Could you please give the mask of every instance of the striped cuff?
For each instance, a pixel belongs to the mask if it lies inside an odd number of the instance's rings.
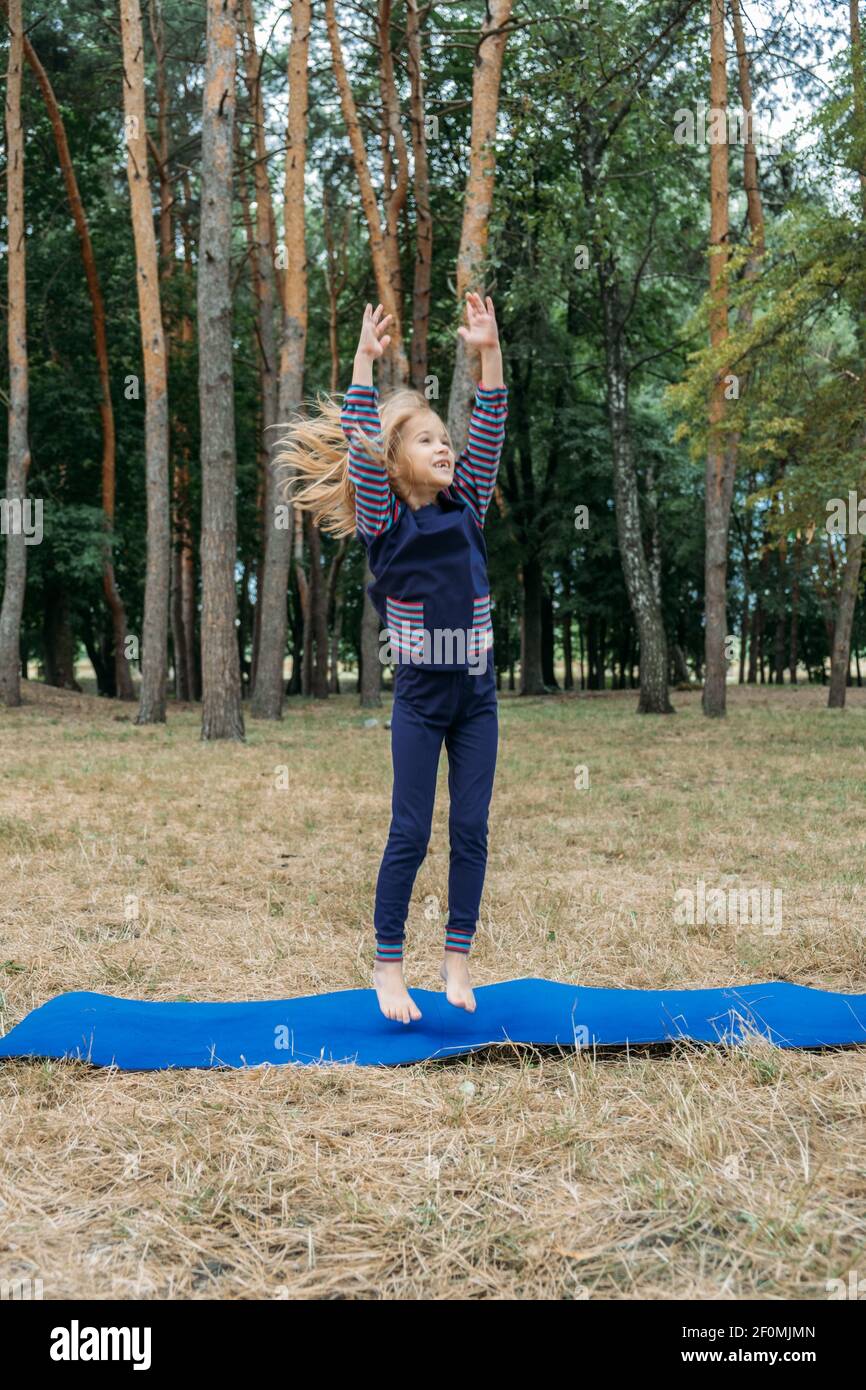
[[[453,951],[465,954],[469,953],[475,930],[448,927],[446,930],[445,951]]]
[[[402,961],[403,957],[403,942],[398,942],[394,943],[377,941],[376,946],[376,950],[374,959],[378,961]]]

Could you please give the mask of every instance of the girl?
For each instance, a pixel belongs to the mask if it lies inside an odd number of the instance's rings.
[[[482,530],[497,475],[507,409],[497,325],[492,300],[467,295],[467,326],[458,328],[467,346],[481,351],[482,377],[476,392],[466,450],[456,460],[445,425],[419,391],[400,389],[390,394],[379,408],[372,367],[391,342],[382,305],[365,307],[351,385],[340,408],[326,397],[314,419],[296,421],[277,458],[293,475],[287,486],[292,501],[335,535],[358,534],[366,549],[374,581],[367,589],[385,628],[381,659],[395,664],[391,736],[394,779],[390,833],[377,880],[374,919],[376,948],[372,981],[384,1016],[407,1023],[422,1016],[405,985],[402,965],[405,924],[411,892],[430,839],[438,767],[443,740],[448,753],[450,808],[449,912],[441,973],[450,1004],[475,1011],[467,958],[475,931],[486,866],[488,817],[498,743],[498,721],[485,545]]]

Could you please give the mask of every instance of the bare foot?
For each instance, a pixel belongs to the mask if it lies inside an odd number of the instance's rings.
[[[476,1011],[476,1003],[469,979],[468,959],[464,954],[453,952],[445,952],[440,974],[446,986],[446,997],[452,1005],[463,1008],[470,1012]]]
[[[402,961],[387,962],[374,960],[372,984],[376,991],[381,1012],[389,1019],[406,1023],[420,1019],[422,1015],[409,994],[404,983]]]

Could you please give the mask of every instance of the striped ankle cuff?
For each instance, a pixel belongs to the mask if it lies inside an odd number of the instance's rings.
[[[376,942],[376,950],[374,959],[380,961],[401,961],[403,958],[403,942],[391,943]]]
[[[450,927],[446,929],[445,951],[454,951],[467,954],[470,950],[474,932],[463,929]]]

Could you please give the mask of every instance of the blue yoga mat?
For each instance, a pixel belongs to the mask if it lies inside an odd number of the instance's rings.
[[[471,1015],[448,1004],[443,992],[410,989],[423,1017],[409,1025],[388,1020],[380,1013],[373,989],[359,989],[277,1001],[220,1002],[157,1002],[126,999],[88,992],[65,992],[32,1011],[0,1041],[0,1057],[70,1058],[132,1070],[344,1063],[391,1065],[462,1055],[493,1044],[558,1045],[567,1049],[668,1042],[678,1039],[737,1045],[754,1033],[785,1049],[866,1043],[866,995],[833,993],[779,981],[737,987],[689,990],[638,990],[599,988],[528,978],[476,987],[477,1010]]]

